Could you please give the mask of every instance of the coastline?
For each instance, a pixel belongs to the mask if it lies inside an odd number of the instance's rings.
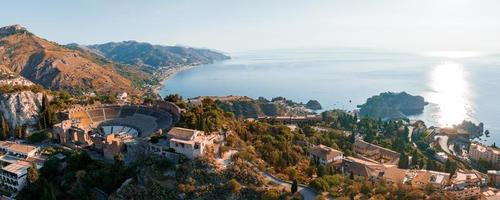
[[[165,67],[159,71],[157,75],[154,76],[159,76],[160,81],[159,84],[153,86],[152,89],[153,93],[160,97],[161,97],[160,93],[161,89],[166,83],[166,82],[172,78],[178,73],[183,71],[188,70],[200,65],[201,64],[196,64],[198,65],[182,65],[167,67]]]

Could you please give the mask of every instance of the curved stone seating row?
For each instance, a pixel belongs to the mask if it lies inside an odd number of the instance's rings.
[[[107,105],[77,106],[67,111],[69,119],[79,120],[81,125],[96,128],[106,126],[114,126],[133,127],[129,130],[127,129],[124,131],[134,135],[138,135],[142,136],[147,135],[159,129],[165,129],[170,127],[176,120],[176,116],[180,113],[170,113],[177,110],[171,108],[171,104],[166,104],[166,107],[154,106],[132,105]]]

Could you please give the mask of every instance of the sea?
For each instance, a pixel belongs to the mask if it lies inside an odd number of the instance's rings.
[[[490,137],[481,137],[482,142],[489,144],[495,142],[500,143],[500,93],[500,55],[477,52],[467,52],[453,51],[412,53],[373,49],[338,48],[334,49],[291,49],[248,51],[230,53],[231,59],[206,65],[202,65],[178,73],[166,82],[160,91],[161,96],[176,93],[186,98],[209,95],[243,95],[255,98],[260,97],[270,98],[280,96],[298,102],[306,102],[311,99],[318,100],[325,109],[337,109],[352,110],[372,96],[384,92],[406,92],[410,94],[423,96],[428,103],[422,114],[410,118],[424,120],[428,126],[449,127],[467,120],[477,123],[483,122],[486,129],[491,132]]]

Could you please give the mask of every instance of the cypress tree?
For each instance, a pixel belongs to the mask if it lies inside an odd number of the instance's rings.
[[[9,131],[9,127],[7,122],[3,116],[4,115],[0,113],[0,122],[1,134],[0,136],[2,140],[8,139],[10,130]]]
[[[297,192],[298,188],[298,184],[297,180],[293,180],[291,187],[291,193],[293,194]]]

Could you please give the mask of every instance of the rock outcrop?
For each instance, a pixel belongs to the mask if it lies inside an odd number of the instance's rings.
[[[35,93],[31,91],[20,91],[22,92],[8,93],[9,94],[4,93],[0,94],[0,112],[10,125],[11,131],[17,125],[21,126],[25,125],[28,126],[28,131],[30,131],[30,127],[34,126],[37,124],[40,112],[42,107],[42,103],[43,93]]]
[[[376,118],[380,118],[384,120],[393,120],[404,119],[410,115],[414,115],[422,113],[424,108],[427,104],[422,96],[413,96],[405,92],[397,93],[387,92],[368,98],[365,104],[357,106],[360,108],[360,115],[368,117]]]

